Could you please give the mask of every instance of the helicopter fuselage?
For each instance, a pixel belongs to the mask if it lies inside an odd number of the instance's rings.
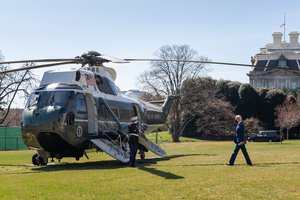
[[[113,138],[119,136],[120,132],[120,128],[118,123],[125,124],[130,123],[130,117],[138,116],[143,123],[143,127],[147,127],[152,130],[162,125],[165,120],[165,115],[159,107],[152,105],[146,104],[138,100],[130,98],[121,94],[112,79],[115,78],[113,72],[107,70],[97,73],[87,70],[82,69],[80,70],[50,71],[45,73],[40,87],[33,91],[24,109],[22,117],[22,134],[25,144],[30,148],[36,150],[45,157],[50,157],[60,159],[64,157],[74,157],[78,159],[83,156],[84,152],[95,147],[91,142],[91,138],[108,137]],[[118,120],[115,120],[110,110]]]

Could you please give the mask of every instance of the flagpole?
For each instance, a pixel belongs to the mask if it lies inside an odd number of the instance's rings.
[[[286,37],[285,39],[286,33],[286,22],[285,11],[284,13],[284,42],[286,42]]]

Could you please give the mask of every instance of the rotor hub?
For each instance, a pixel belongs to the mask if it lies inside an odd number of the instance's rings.
[[[99,52],[95,51],[89,51],[83,54],[78,58],[82,58],[83,59],[82,66],[86,65],[87,63],[90,66],[98,66],[103,65],[101,64],[107,60],[103,59],[100,57],[98,57],[102,55]]]

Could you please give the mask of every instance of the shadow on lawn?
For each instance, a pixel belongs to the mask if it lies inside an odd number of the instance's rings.
[[[34,168],[31,170],[41,171],[45,171],[50,172],[48,171],[67,170],[79,170],[100,169],[111,169],[122,168],[127,167],[127,164],[123,164],[120,162],[116,160],[106,160],[104,161],[85,162],[83,163],[49,163],[48,165],[39,167],[38,168]],[[157,164],[158,161],[167,161],[176,158],[190,156],[197,156],[201,155],[205,156],[209,156],[209,154],[185,154],[181,155],[174,155],[162,157],[152,158],[146,158],[145,160],[141,160],[139,159],[136,161],[139,166],[144,166],[153,165]]]
[[[167,172],[159,170],[155,168],[151,168],[143,166],[138,166],[138,169],[145,171],[158,176],[163,177],[166,179],[182,179],[185,177],[179,176],[170,172]]]
[[[253,166],[260,167],[267,167],[279,165],[299,165],[300,163],[300,162],[290,162],[284,163],[276,162],[274,163],[254,163]]]
[[[183,155],[178,155],[168,156],[160,158],[155,158],[144,160],[143,160],[141,164],[138,165],[138,169],[148,172],[155,175],[163,177],[167,179],[182,179],[185,177],[179,176],[170,172],[167,172],[156,169],[157,168],[148,167],[146,166],[152,165],[157,163],[157,161],[165,161],[170,160],[174,158],[190,156],[197,156],[201,155],[203,156],[207,156],[216,155],[214,154],[187,154]],[[136,162],[139,163],[139,162],[140,161]]]
[[[53,164],[51,163],[46,166],[43,166],[30,169],[34,172],[53,172],[65,170],[91,170],[100,169],[98,170],[115,169],[123,168],[127,167],[127,164],[123,164],[116,160],[107,160],[105,161],[86,162],[84,163],[61,163]],[[215,155],[213,154],[187,154],[183,155],[175,155],[163,157],[155,158],[147,158],[144,160],[137,160],[137,169],[139,169],[150,173],[159,176],[163,177],[167,179],[180,179],[185,178],[172,173],[159,170],[153,167],[157,164],[157,162],[167,161],[176,158],[190,156],[206,156]]]

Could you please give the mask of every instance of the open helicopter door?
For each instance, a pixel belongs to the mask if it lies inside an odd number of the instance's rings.
[[[141,132],[139,137],[139,141],[138,141],[140,145],[141,145],[152,152],[153,153],[160,156],[165,156],[167,155],[165,151],[159,146],[147,138],[146,139],[145,133],[143,121],[142,122],[140,114],[141,108],[136,104],[132,104],[135,116],[138,116],[138,120],[140,125],[140,128]]]
[[[113,135],[118,137],[112,137],[112,135],[108,134],[106,134],[105,130],[103,133],[105,137],[98,137],[94,138],[92,137],[91,136],[90,141],[95,144],[98,148],[112,157],[122,162],[122,163],[126,163],[129,162],[129,154],[127,142],[121,134],[125,134],[121,132],[121,128],[122,124],[121,123],[110,107],[109,105],[104,98],[99,98],[99,104],[101,104],[105,108],[107,112],[118,125],[119,129],[118,131],[112,131],[112,133],[116,135]],[[97,119],[97,116],[94,118]],[[101,114],[100,112],[99,115]]]
[[[97,114],[97,110],[95,100],[92,94],[88,93],[86,93],[86,100],[88,115],[88,132],[89,136],[96,136],[98,133],[98,129]]]

